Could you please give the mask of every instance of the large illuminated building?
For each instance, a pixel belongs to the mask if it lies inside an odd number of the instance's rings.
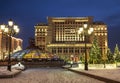
[[[8,40],[8,36],[0,30],[0,61],[2,58],[2,60],[6,58],[4,57],[7,57],[9,49],[8,44],[9,44]],[[22,49],[22,44],[23,40],[19,38],[11,37],[11,52],[13,53],[17,51]]]
[[[93,17],[49,17],[47,18],[48,22],[47,24],[41,23],[35,25],[35,45],[40,47],[43,51],[48,51],[54,54],[54,55],[58,55],[60,57],[71,57],[71,55],[74,56],[80,56],[84,55],[85,51],[85,39],[84,35],[78,33],[79,29],[79,28],[83,26],[83,24],[88,24],[88,27],[93,27],[94,30],[92,34],[87,36],[86,40],[87,46],[87,55],[89,55],[90,48],[91,48],[94,37],[96,37],[98,41],[98,43],[100,47],[102,56],[105,56],[108,46],[108,40],[107,29],[107,25],[102,22],[95,22],[93,21]]]
[[[41,23],[36,25],[35,27],[36,29],[35,29],[35,46],[38,46],[42,51],[46,51],[47,50],[47,47],[46,48],[47,44],[49,41],[48,39],[50,39],[48,38],[48,25],[47,24]],[[48,38],[48,39],[47,38]]]

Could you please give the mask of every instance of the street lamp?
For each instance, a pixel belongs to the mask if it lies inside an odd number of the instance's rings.
[[[87,36],[91,34],[93,32],[93,28],[89,26],[87,25],[89,24],[83,24],[83,26],[79,28],[78,33],[79,34],[83,34],[84,41],[85,45],[85,58],[84,69],[87,70],[88,70],[88,64],[87,57],[88,59],[87,54]]]
[[[15,24],[14,23],[11,19],[8,21],[8,25],[3,25],[5,24],[1,25],[1,30],[5,33],[7,34],[8,38],[8,65],[7,70],[11,71],[11,55],[10,57],[11,49],[11,40],[12,42],[11,37],[13,36],[18,33],[19,33],[19,29],[17,25]]]

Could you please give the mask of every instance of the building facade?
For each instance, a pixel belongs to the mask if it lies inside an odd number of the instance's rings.
[[[42,48],[44,47],[43,51],[48,51],[55,55],[57,55],[64,58],[74,56],[80,57],[80,56],[84,55],[85,51],[85,39],[84,35],[78,33],[79,28],[83,26],[83,24],[88,24],[89,27],[87,28],[93,27],[94,30],[92,34],[88,36],[87,36],[86,40],[87,46],[87,53],[89,56],[89,51],[92,45],[92,42],[95,36],[97,38],[101,51],[102,55],[104,56],[106,54],[108,46],[107,28],[107,25],[102,22],[95,22],[93,21],[93,17],[48,17],[47,20],[48,20],[48,24],[42,25],[44,24],[39,24],[35,26],[35,45],[40,47]]]
[[[2,60],[6,58],[8,54],[9,49],[8,44],[9,44],[8,40],[8,36],[4,33],[1,31],[0,32],[0,60]],[[15,52],[22,49],[22,44],[23,40],[19,38],[11,37],[11,53]]]
[[[47,38],[48,30],[48,25],[43,23],[39,23],[41,24],[37,24],[35,27],[35,46],[38,46],[42,51],[46,51],[47,50],[46,43],[47,45],[47,40],[48,36]]]
[[[93,23],[94,31],[94,36],[97,38],[99,46],[100,46],[101,52],[102,55],[105,60],[106,56],[106,55],[108,47],[108,34],[107,25],[105,23],[101,22],[95,22]]]

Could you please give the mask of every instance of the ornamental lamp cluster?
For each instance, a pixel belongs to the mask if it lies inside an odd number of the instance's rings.
[[[86,33],[90,34],[95,30],[91,27],[88,27],[88,24],[83,24],[83,27],[80,27],[78,31],[78,34],[80,34],[84,32],[86,35]],[[89,29],[88,30],[88,28],[89,28]],[[86,30],[87,30],[87,31],[86,32]]]
[[[2,31],[3,32],[7,33],[7,34],[12,36],[13,35],[19,33],[19,30],[18,25],[14,24],[14,23],[11,19],[8,21],[8,25],[2,24],[1,26],[0,24],[0,28]]]

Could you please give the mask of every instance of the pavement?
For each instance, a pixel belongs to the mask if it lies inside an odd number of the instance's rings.
[[[10,78],[14,77],[19,74],[20,74],[22,70],[13,69],[12,68],[10,72],[9,70],[8,72],[7,67],[0,67],[0,78]]]
[[[71,67],[62,67],[64,68],[77,73],[83,75],[93,78],[97,79],[101,81],[103,81],[107,83],[120,83],[120,68],[112,69],[90,69],[87,71],[84,70],[77,67],[69,68]],[[14,69],[11,70],[13,71],[9,71],[8,72],[7,67],[0,67],[0,78],[10,78],[14,77],[19,74],[20,74],[22,70]]]
[[[120,83],[120,68],[112,69],[88,69],[87,71],[79,68],[77,67],[69,68],[71,67],[62,67],[64,68],[79,74],[85,75],[89,77],[97,79],[101,81],[103,81],[107,83]]]

